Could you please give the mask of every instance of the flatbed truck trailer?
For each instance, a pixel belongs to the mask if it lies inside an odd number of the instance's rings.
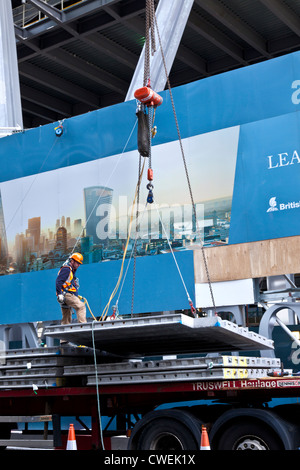
[[[105,385],[99,387],[91,386],[54,387],[35,390],[24,388],[0,391],[0,446],[20,445],[10,438],[9,434],[16,422],[52,421],[54,433],[44,430],[38,445],[60,449],[66,449],[66,435],[61,432],[60,426],[61,418],[66,416],[91,417],[91,428],[85,432],[76,433],[77,449],[102,449],[102,440],[105,450],[113,450],[113,435],[123,436],[123,449],[134,450],[171,451],[200,450],[202,423],[207,427],[211,450],[294,450],[300,447],[300,413],[299,406],[296,402],[300,392],[300,379],[293,377],[267,377],[255,379],[206,380],[192,381]],[[100,432],[97,396],[100,397],[101,416],[116,417],[117,428],[114,432],[103,430],[103,440],[100,439]],[[295,400],[295,403],[271,407],[270,403],[277,399]],[[162,409],[160,405],[175,402],[178,406]]]
[[[120,447],[132,451],[146,450],[155,452],[164,451],[180,452],[201,449],[202,426],[206,426],[212,450],[291,450],[300,448],[300,408],[297,402],[300,394],[300,378],[297,371],[283,368],[280,358],[263,356],[264,352],[274,348],[273,341],[219,317],[194,318],[181,314],[97,321],[91,323],[47,326],[44,333],[48,340],[59,341],[59,346],[48,343],[46,347],[2,351],[0,365],[0,447],[18,444],[11,437],[18,423],[26,423],[22,436],[28,446],[38,445],[66,450],[67,431],[63,425],[67,417],[78,421],[83,430],[75,432],[78,449],[114,450]],[[42,440],[31,442],[27,438],[31,431],[27,423],[37,423],[42,427]],[[244,351],[251,351],[252,355],[246,355]],[[254,354],[260,349],[260,357]],[[60,344],[64,340],[69,342],[64,345]]]

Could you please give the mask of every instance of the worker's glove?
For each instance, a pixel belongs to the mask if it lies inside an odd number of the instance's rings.
[[[76,277],[73,282],[74,282],[74,286],[78,289],[80,287],[79,284],[79,279]]]
[[[64,299],[65,301],[64,296],[63,294],[59,294],[58,296],[57,294],[57,298],[58,302],[62,304],[63,302],[64,304]]]

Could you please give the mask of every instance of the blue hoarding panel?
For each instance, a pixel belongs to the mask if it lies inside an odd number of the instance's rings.
[[[84,254],[86,263],[80,268],[81,292],[87,298],[95,315],[101,314],[116,283],[119,275],[125,230],[120,234],[129,213],[120,214],[126,197],[129,205],[133,200],[138,168],[136,102],[132,101],[64,120],[62,137],[55,136],[55,123],[0,139],[0,156],[2,167],[0,178],[0,238],[1,292],[5,293],[0,321],[6,323],[60,319],[60,310],[55,297],[55,279],[58,267],[67,257],[77,241],[74,226],[86,229],[78,247]],[[197,211],[203,210],[201,228],[206,246],[215,244],[238,243],[299,234],[299,176],[300,52],[185,85],[173,90],[175,106],[186,155]],[[192,251],[187,250],[195,241],[187,232],[194,223],[191,215],[186,225],[175,220],[175,206],[190,208],[190,200],[180,153],[176,126],[169,92],[165,90],[163,105],[157,109],[155,121],[158,131],[153,143],[154,150],[155,194],[162,206],[167,203],[170,236],[177,248],[176,256],[192,299],[194,295],[193,260]],[[186,294],[183,288],[167,245],[162,243],[162,228],[157,219],[151,227],[151,240],[157,240],[153,245],[141,237],[136,275],[134,312],[148,312],[188,308]],[[104,215],[103,206],[115,225],[114,239],[102,243],[99,233]],[[131,310],[132,271],[130,267],[120,302],[126,313]],[[107,185],[107,195],[100,200],[96,194],[92,202],[98,202],[97,211],[90,210],[85,189],[96,187],[102,191]],[[94,224],[91,229],[87,224],[88,220]],[[167,185],[165,180],[171,180],[172,185]],[[58,230],[60,223],[65,230]]]
[[[296,72],[300,64],[300,52],[296,53],[185,85],[172,90],[182,138],[213,131],[296,111],[300,108],[299,100],[300,78]],[[0,160],[6,163],[1,172],[0,181],[4,181],[80,163],[91,160],[121,153],[126,145],[126,151],[136,149],[136,101],[131,101],[68,119],[63,122],[64,131],[62,137],[56,137],[54,129],[58,124],[51,124],[1,139],[0,146]],[[158,145],[178,138],[169,92],[163,92],[164,102],[155,115],[158,132],[152,145]]]
[[[241,126],[232,207],[229,243],[237,243],[297,235],[300,233],[300,194],[299,190],[300,176],[300,113],[298,112]]]
[[[127,315],[131,313],[132,294],[134,294],[133,313],[146,313],[164,310],[189,309],[185,286],[194,304],[194,278],[193,255],[191,251],[185,252],[176,254],[176,259],[185,283],[184,287],[175,263],[173,257],[168,254],[137,259],[135,281],[133,291],[133,260],[130,264],[127,275],[122,278],[122,283],[125,278],[124,285],[112,299],[108,313],[109,317],[112,313],[112,308],[118,299],[119,314]],[[17,274],[1,277],[1,285],[2,299],[0,324],[10,324],[61,319],[61,311],[55,295],[55,282],[58,269],[50,269],[45,271]],[[121,266],[121,261],[112,261],[81,266],[77,273],[80,283],[80,294],[86,298],[94,316],[98,317],[102,314],[117,283]],[[124,265],[124,272],[127,268],[128,258]],[[87,317],[92,316],[87,308]]]

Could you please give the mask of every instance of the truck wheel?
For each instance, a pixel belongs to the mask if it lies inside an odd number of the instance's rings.
[[[179,422],[172,419],[164,418],[160,419],[157,419],[146,426],[143,430],[138,440],[137,447],[138,450],[150,450],[161,451],[170,450],[174,451],[191,450],[196,450],[200,448],[190,430]]]
[[[271,429],[264,428],[262,424],[250,423],[236,423],[225,430],[218,444],[218,450],[282,450],[282,446],[279,439]]]

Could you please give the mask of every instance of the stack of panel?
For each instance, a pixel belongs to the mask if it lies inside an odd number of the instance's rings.
[[[116,362],[116,357],[102,354],[98,350],[96,353],[97,367],[94,363],[94,352],[91,348],[73,347],[53,347],[51,348],[23,349],[9,350],[0,354],[0,389],[33,388],[33,389],[66,386],[98,385],[161,382],[172,382],[206,380],[249,379],[266,377],[272,371],[280,372],[281,359],[273,358],[222,355],[208,355],[204,357],[170,358],[153,360],[147,359],[126,359],[122,362]]]
[[[64,366],[64,376],[82,377],[86,376],[86,381],[87,385],[108,384],[117,384],[167,382],[171,382],[203,380],[252,379],[266,377],[268,373],[276,371],[280,372],[281,360],[276,358],[247,357],[233,356],[207,356],[181,359],[143,360],[130,360],[126,362],[111,364],[104,364],[98,365],[96,370],[94,365],[86,366]]]
[[[181,314],[168,314],[164,315],[140,317],[79,324],[48,326],[44,332],[46,336],[51,336],[61,341],[72,341],[72,346],[45,348],[10,350],[0,353],[0,389],[32,387],[37,388],[41,387],[74,386],[106,384],[115,384],[209,380],[216,380],[266,377],[271,370],[280,370],[280,359],[224,355],[236,351],[254,351],[274,348],[273,342],[248,330],[218,317],[194,318]],[[164,354],[189,355],[186,359],[169,359],[151,360],[155,355],[163,358]],[[204,357],[194,357],[200,353],[208,355]],[[94,365],[95,356],[98,366]],[[94,344],[97,351],[93,349]]]
[[[75,347],[40,347],[42,348],[24,349],[18,349],[3,351],[0,352],[0,389],[31,388],[35,389],[40,388],[46,388],[66,385],[67,381],[64,377],[64,366],[79,365],[83,367],[86,365],[91,364],[94,360],[93,350],[89,348]]]

